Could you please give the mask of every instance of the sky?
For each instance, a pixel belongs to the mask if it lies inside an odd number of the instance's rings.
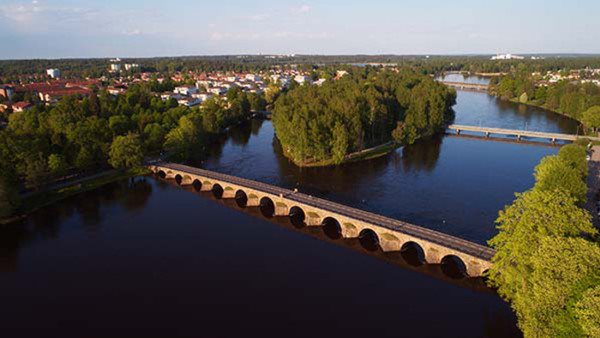
[[[276,0],[170,0],[33,0],[26,1],[0,0],[0,59],[99,57],[134,57],[241,54],[412,54],[437,55],[441,54],[552,53],[600,53],[600,0],[594,0],[382,0],[344,0],[298,1]]]

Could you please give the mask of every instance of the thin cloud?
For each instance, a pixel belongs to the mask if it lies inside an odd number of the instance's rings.
[[[313,7],[309,5],[305,4],[298,7],[294,8],[293,7],[293,12],[300,13],[308,13],[312,11]]]

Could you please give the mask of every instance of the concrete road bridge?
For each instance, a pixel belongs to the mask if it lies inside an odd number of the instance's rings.
[[[384,252],[401,251],[409,247],[415,248],[423,253],[424,259],[428,264],[440,264],[447,260],[458,260],[464,264],[467,275],[473,277],[481,276],[491,265],[490,261],[495,251],[489,247],[405,222],[393,219],[301,193],[295,190],[290,190],[255,181],[174,163],[157,163],[148,166],[151,171],[165,179],[175,179],[179,185],[191,185],[198,191],[212,191],[218,198],[233,199],[244,207],[261,207],[272,211],[272,216],[298,217],[307,226],[325,226],[336,229],[344,238],[368,238],[379,246]]]
[[[510,136],[514,136],[518,141],[525,137],[537,139],[546,139],[552,142],[561,141],[574,141],[581,138],[587,139],[595,141],[600,141],[600,138],[596,137],[591,137],[569,134],[555,133],[534,131],[497,128],[451,124],[446,129],[459,135],[464,131],[486,135],[486,137],[491,137],[499,135]]]
[[[480,91],[487,92],[489,88],[489,85],[485,84],[466,83],[462,82],[440,81],[442,83],[450,87],[452,87],[458,89],[465,90]]]

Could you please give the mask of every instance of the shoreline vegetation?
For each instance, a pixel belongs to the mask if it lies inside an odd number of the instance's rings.
[[[273,125],[278,139],[282,146],[284,156],[299,167],[313,167],[338,165],[382,156],[402,145],[409,145],[419,139],[431,136],[441,131],[455,117],[452,108],[456,101],[456,92],[426,75],[419,74],[407,69],[395,71],[366,68],[347,72],[334,81],[325,83],[321,86],[299,86],[282,94],[275,103],[273,113]]]
[[[524,193],[517,193],[514,201],[500,212],[497,221],[498,234],[487,243],[496,250],[489,273],[489,285],[498,289],[499,295],[510,303],[518,318],[520,328],[526,337],[597,337],[600,332],[600,314],[597,310],[600,303],[600,246],[598,242],[598,230],[593,226],[589,212],[584,209],[588,188],[586,182],[588,171],[585,147],[574,143],[563,146],[557,154],[543,158],[534,170],[535,186]]]
[[[55,187],[49,187],[45,189],[25,194],[22,198],[20,206],[13,215],[4,218],[0,218],[0,225],[5,225],[22,219],[31,213],[65,199],[100,187],[116,181],[133,177],[146,175],[151,172],[144,167],[137,167],[123,170],[110,170],[103,173],[90,176],[75,180],[71,182],[66,182]]]
[[[592,83],[577,83],[565,80],[549,83],[542,77],[541,73],[523,69],[492,79],[488,92],[489,94],[511,102],[537,107],[578,121],[583,126],[582,135],[595,136],[600,127],[600,87]]]
[[[345,155],[344,159],[340,163],[336,163],[333,158],[316,161],[296,161],[283,150],[284,155],[298,167],[321,167],[332,166],[377,158],[384,156],[402,147],[402,145],[392,141],[390,142],[352,153]]]

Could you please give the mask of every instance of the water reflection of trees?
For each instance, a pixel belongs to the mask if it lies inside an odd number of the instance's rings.
[[[227,132],[220,135],[212,142],[207,147],[205,156],[202,160],[207,159],[211,161],[218,161],[222,156],[224,148],[229,141],[234,145],[240,146],[244,146],[248,144],[252,135],[257,135],[259,132],[264,120],[260,119],[251,119],[229,129]],[[194,166],[202,166],[200,161],[188,161],[188,164]]]
[[[439,159],[444,136],[441,134],[430,139],[417,142],[412,145],[404,147],[402,153],[402,167],[406,172],[415,171],[423,171],[430,172],[434,170]]]
[[[103,208],[114,206],[120,206],[129,212],[143,210],[152,192],[152,186],[145,177],[137,177],[108,184],[97,189],[79,194],[38,210],[29,215],[23,220],[0,227],[0,271],[13,271],[17,270],[18,253],[21,248],[39,240],[51,240],[59,238],[61,231],[61,225],[74,217],[79,217],[82,225],[87,232],[93,232],[97,230],[106,212]]]

